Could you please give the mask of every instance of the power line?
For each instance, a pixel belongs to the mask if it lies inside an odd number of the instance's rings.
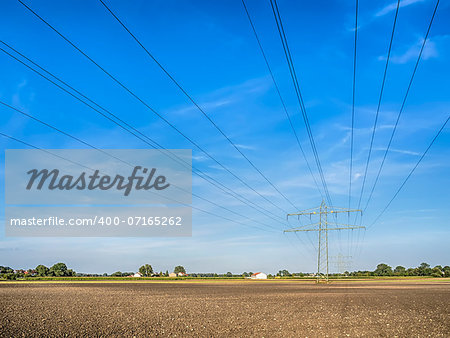
[[[242,3],[253,32],[257,41],[260,50],[263,57],[268,70],[281,103],[290,125],[291,129],[293,132],[302,155],[307,165],[309,171],[320,194],[323,198],[322,192],[319,187],[315,177],[313,173],[308,160],[301,144],[297,133],[294,127],[290,114],[289,114],[274,76],[263,48],[256,30],[244,0],[242,0]]]
[[[90,57],[54,27],[24,3],[21,0],[17,0],[35,16],[61,37],[65,41],[74,48],[104,73],[137,100],[179,134],[203,153],[244,185],[262,198],[276,208],[285,213],[287,212],[274,203],[265,196],[257,191],[214,157],[211,155],[190,137],[185,134],[163,116],[155,110],[147,103],[115,77]]]
[[[128,165],[133,166],[132,164],[128,163],[117,157],[83,140],[60,129],[46,122],[39,119],[34,116],[23,111],[4,102],[0,100],[0,104],[1,104],[16,112],[29,118],[63,135],[73,139],[80,143],[81,143],[106,155],[110,157],[114,158]],[[222,206],[212,201],[192,192],[191,193],[192,195],[209,203],[242,217],[246,218],[254,222],[258,223],[276,230],[274,227],[247,217],[228,208]],[[186,190],[175,185],[174,186],[183,191],[187,192]],[[82,164],[76,163],[78,165]]]
[[[92,168],[87,167],[82,164],[75,162],[71,160],[58,155],[50,152],[44,149],[40,148],[37,147],[22,140],[16,138],[12,136],[0,132],[0,135],[15,141],[17,142],[33,148],[36,149],[40,150],[51,155],[67,161],[74,164],[81,166],[87,169],[92,170]]]
[[[279,220],[270,215],[276,215],[261,208],[243,196],[238,194],[215,179],[200,170],[201,169],[194,168],[194,173],[222,191],[258,211],[278,222]],[[37,71],[13,56],[1,48],[0,49],[8,55],[24,65],[53,84],[92,109],[121,127],[125,130],[152,147],[158,150],[158,148],[144,139],[137,135],[103,114],[93,107],[71,93],[41,73]],[[118,117],[101,106],[100,106],[69,85],[47,71],[2,41],[0,41],[35,65],[43,70],[88,100],[109,114],[119,119]],[[143,136],[150,141],[154,143],[162,149],[165,149],[155,141],[140,132],[122,120],[121,121],[135,131]],[[186,163],[183,159],[179,158],[179,163],[183,162]]]
[[[264,180],[272,186],[274,190],[278,192],[285,200],[295,208],[296,207],[272,182],[243,152],[226,134],[216,123],[197,103],[193,98],[181,85],[163,66],[154,56],[140,41],[130,30],[119,18],[106,4],[103,0],[99,0],[101,3],[114,18],[147,54],[167,76],[190,101],[202,114],[219,132],[239,153],[260,175]]]
[[[393,139],[401,116],[410,90],[418,67],[428,36],[436,13],[439,4],[439,0],[437,0],[434,10],[423,41],[416,63],[408,85],[404,98],[393,129],[390,138],[389,142],[384,154],[383,159],[379,168],[377,174],[374,184],[372,188],[367,202],[364,210],[366,210],[371,200],[374,191],[379,179],[382,170]]]
[[[133,166],[132,164],[126,162],[121,159],[114,156],[103,150],[98,148],[91,144],[56,127],[33,116],[20,110],[1,101],[0,103],[16,112],[21,114],[45,126],[54,130],[63,135],[71,138],[91,148],[101,152],[122,162],[128,165]],[[261,224],[274,230],[278,230],[272,226],[266,224],[250,218],[234,211],[226,207],[220,205],[206,198],[200,196],[192,192],[192,195],[207,202],[223,209],[227,211],[248,219],[256,223]],[[53,155],[81,166],[86,167],[81,164],[60,156],[52,153],[44,149],[40,148],[8,135],[0,133],[0,135],[4,136],[26,145]],[[175,200],[170,199],[180,204],[191,207],[193,206],[187,204],[181,203]],[[187,191],[186,190],[175,185],[173,186],[183,191]],[[257,227],[257,229],[266,231],[268,230]],[[204,210],[193,207],[195,209],[205,212]],[[229,219],[227,220],[234,221]]]
[[[115,124],[125,130],[131,133],[136,137],[140,139],[144,142],[153,147],[155,147],[156,142],[149,143],[145,140],[134,134],[122,125],[121,123],[128,125],[122,120],[112,113],[105,109],[101,109],[107,113],[107,115],[103,113],[91,105],[92,104],[87,103],[63,87],[27,64],[13,55],[7,51],[0,47],[0,50],[7,55],[31,70],[62,90],[87,106],[96,112]],[[86,97],[82,94],[51,73],[47,71],[31,60],[16,50],[6,43],[0,39],[0,42],[18,54],[23,57],[34,65],[41,69],[54,78],[73,90],[78,94],[86,98],[90,102],[94,104],[99,107],[101,107],[93,101]],[[115,118],[116,119],[122,123],[116,122]],[[114,119],[109,116],[115,117]]]
[[[356,72],[357,50],[357,43],[358,21],[358,8],[359,2],[356,0],[355,13],[355,26],[354,43],[353,66],[353,78],[352,97],[352,101],[351,124],[351,138],[350,157],[349,180],[349,191],[348,204],[348,208],[350,208],[351,202],[352,182],[353,160],[354,133],[354,125],[355,107],[356,85]]]
[[[387,72],[390,58],[391,51],[395,30],[400,4],[400,0],[398,0],[393,24],[387,56],[384,71],[381,88],[375,117],[371,138],[369,150],[365,168],[365,172],[363,177],[363,181],[360,195],[358,203],[358,208],[360,208],[362,198],[364,190],[370,159],[373,146],[374,138],[376,130],[379,114],[383,93],[384,89]]]
[[[153,148],[158,149],[164,149],[164,147],[135,128],[125,122],[105,108],[101,106],[62,80],[39,65],[4,42],[0,40],[0,42],[27,60],[31,63],[51,76],[81,96],[94,105],[108,114],[108,116],[101,112],[90,104],[86,102],[43,74],[17,58],[0,47],[0,50],[12,58],[28,68],[77,100],[81,102],[97,113],[106,118],[123,129]],[[212,185],[238,200],[278,222],[278,220],[272,216],[281,217],[277,216],[271,212],[260,207],[242,195],[238,194],[209,175],[194,167],[193,173],[202,178]],[[132,131],[126,128],[120,123],[122,123],[132,130]],[[121,122],[119,123],[110,117],[111,116]],[[179,158],[182,162],[187,163],[180,158]]]
[[[357,55],[357,44],[358,22],[358,12],[359,2],[360,1],[356,0],[355,7],[355,27],[354,42],[353,65],[352,91],[352,99],[351,122],[351,129],[350,152],[349,175],[349,184],[348,205],[349,210],[351,206],[352,183],[353,169],[353,159],[354,137],[354,130],[355,110],[356,88],[356,77]],[[347,239],[349,244],[349,252],[353,243],[353,232],[347,232]],[[348,223],[350,220],[350,212],[348,215]]]
[[[242,3],[253,32],[266,65],[270,75],[275,87],[277,93],[286,115],[290,125],[291,129],[293,132],[300,150],[304,158],[307,165],[308,169],[321,196],[323,197],[322,193],[319,187],[311,168],[308,160],[301,144],[298,136],[289,113],[288,112],[280,91],[263,48],[256,30],[244,0],[242,0]],[[298,240],[300,240],[303,244],[303,240],[298,236],[297,232],[294,232]],[[314,245],[308,235],[307,237],[311,244],[314,249],[315,249]]]
[[[37,118],[29,114],[10,105],[0,100],[0,104],[5,106],[12,110],[13,110],[31,119],[52,129],[58,132],[59,133],[71,138],[87,146],[105,154],[114,158],[128,165],[130,164],[126,162],[121,159],[114,156],[108,153],[103,150],[96,147],[82,140],[75,136],[71,135],[56,127]]]
[[[450,119],[450,115],[449,115],[427,148],[413,168],[407,176],[403,182],[397,190],[389,202],[383,210],[377,217],[375,220],[370,226],[371,227],[376,223],[389,207],[394,200],[403,188],[409,179],[423,159],[436,140],[443,130]]]
[[[325,194],[330,205],[332,205],[331,199],[325,179],[318,154],[315,144],[313,135],[310,126],[298,81],[287,40],[284,30],[280,14],[278,8],[276,0],[270,0],[271,5],[272,9],[275,19],[278,31],[289,68],[290,73],[294,86],[296,94],[300,107],[307,132],[320,177],[324,188]]]
[[[306,236],[314,252],[318,250],[317,249],[316,247],[309,236],[307,232],[306,235],[308,236]],[[294,232],[294,234],[297,238],[299,240],[304,244],[303,240],[299,236],[297,232]],[[303,225],[301,221],[299,216],[298,218],[298,222],[300,226],[304,226]],[[289,217],[287,217],[288,221],[289,225],[290,224],[289,219]],[[297,227],[295,226],[294,226],[295,228]]]

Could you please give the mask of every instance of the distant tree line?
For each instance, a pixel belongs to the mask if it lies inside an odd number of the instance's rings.
[[[153,266],[149,264],[145,264],[140,267],[138,271],[142,277],[169,277],[169,273],[167,269],[165,273],[164,274],[161,270],[158,274],[158,272],[154,271]],[[125,272],[117,271],[113,273],[112,272],[111,276],[116,277],[126,277],[133,276],[135,272]],[[173,271],[173,272],[177,274],[180,273],[186,274],[186,269],[182,266],[176,266]]]
[[[14,279],[28,277],[66,277],[70,276],[89,277],[126,277],[133,276],[135,272],[125,272],[117,271],[109,275],[107,273],[101,274],[88,274],[76,273],[72,269],[68,269],[65,263],[57,263],[49,268],[44,265],[38,265],[35,269],[21,270],[15,270],[9,267],[0,266],[0,277],[4,279]],[[438,265],[432,268],[428,263],[421,263],[418,267],[412,268],[406,268],[402,266],[396,266],[394,269],[390,266],[384,263],[379,263],[374,271],[364,271],[344,272],[344,275],[354,277],[391,276],[419,276],[442,277],[450,277],[450,266],[444,266]],[[241,274],[235,274],[228,272],[223,274],[211,273],[189,273],[190,277],[242,278],[246,278],[251,276],[254,272],[244,272]],[[157,273],[150,264],[144,264],[138,270],[141,276],[146,277],[169,277],[169,271]],[[268,274],[268,278],[291,278],[309,276],[315,275],[310,273],[290,273],[287,269],[277,271],[276,275]],[[186,275],[186,270],[183,266],[179,265],[174,268],[173,272],[178,276]],[[337,276],[343,275],[341,274],[330,274]]]
[[[428,263],[421,263],[418,267],[412,268],[406,268],[402,266],[398,266],[392,269],[392,267],[384,263],[380,263],[374,271],[365,271],[345,272],[346,275],[359,277],[370,276],[420,276],[443,277],[450,277],[450,266],[444,266],[438,265],[432,268]]]
[[[66,264],[62,263],[57,263],[49,268],[44,265],[38,265],[35,269],[31,269],[25,270],[21,269],[15,270],[9,267],[0,266],[0,276],[5,279],[14,279],[26,277],[55,277],[74,276],[76,275],[75,271],[67,268]]]
[[[117,271],[113,273],[110,275],[113,277],[126,277],[134,274],[134,272],[125,272]]]

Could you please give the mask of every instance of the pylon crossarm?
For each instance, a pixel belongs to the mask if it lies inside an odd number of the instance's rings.
[[[304,211],[300,211],[302,212],[287,214],[288,217],[291,216],[309,215],[320,214],[320,211],[309,211],[311,212]]]
[[[331,214],[343,213],[356,212],[362,212],[362,210],[356,209],[352,210],[333,210],[321,211],[307,212],[303,212],[288,214],[287,217],[291,216],[310,215]]]

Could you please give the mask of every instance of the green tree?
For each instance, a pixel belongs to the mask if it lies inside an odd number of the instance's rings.
[[[442,266],[438,265],[439,266],[435,266],[432,270],[431,276],[436,277],[443,277],[444,275],[443,269]]]
[[[408,268],[406,273],[408,277],[409,276],[417,276],[418,274],[418,269],[416,268]]]
[[[389,265],[382,263],[380,264],[378,264],[376,269],[374,272],[375,275],[380,276],[390,276],[393,274],[392,269]]]
[[[287,277],[292,275],[291,274],[288,270],[285,269],[280,271],[280,275],[283,277]]]
[[[179,273],[186,273],[186,271],[184,267],[182,266],[176,266],[174,269],[174,273],[178,274]]]
[[[232,273],[231,272],[227,272],[226,275],[226,277],[233,277]]]
[[[246,272],[245,272],[241,275],[244,277],[248,277],[250,275]]]
[[[280,270],[277,274],[277,276],[284,277],[291,276],[291,275],[288,270],[284,269],[285,270]]]
[[[56,276],[66,276],[67,274],[67,269],[68,271],[66,264],[62,263],[55,263],[49,270],[49,275]]]
[[[121,271],[117,271],[111,274],[113,275],[110,276],[117,277],[122,277],[122,272]]]
[[[9,267],[0,266],[0,273],[12,273],[13,271],[13,269]]]
[[[432,271],[432,270],[429,264],[424,262],[423,264],[422,262],[418,268],[417,267],[419,276],[427,276],[431,275]]]
[[[4,275],[3,273],[3,278],[7,279],[8,280],[14,280],[16,279],[16,275],[13,273],[5,273]]]
[[[164,275],[166,277],[170,276],[169,275],[169,273],[167,269]]]
[[[444,277],[450,277],[450,266],[444,266],[443,270],[444,274]]]
[[[49,268],[45,267],[47,266],[42,265],[38,265],[35,269],[37,274],[39,275],[37,276],[47,276],[49,272]]]
[[[406,274],[406,268],[402,266],[397,266],[394,270],[394,274],[397,276],[405,276]]]
[[[149,264],[145,264],[139,268],[139,272],[144,276],[146,277],[150,277],[153,273],[153,269],[151,265]]]

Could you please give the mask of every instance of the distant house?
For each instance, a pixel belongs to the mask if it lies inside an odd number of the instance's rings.
[[[134,277],[143,277],[143,275],[139,272],[138,272],[133,275],[131,276]]]
[[[169,277],[177,277],[177,274],[172,272],[173,273],[169,273]]]
[[[267,274],[266,274],[262,272],[257,272],[253,274],[252,274],[250,278],[253,279],[267,279]]]
[[[178,277],[184,277],[188,276],[186,273],[180,272],[178,273]]]

